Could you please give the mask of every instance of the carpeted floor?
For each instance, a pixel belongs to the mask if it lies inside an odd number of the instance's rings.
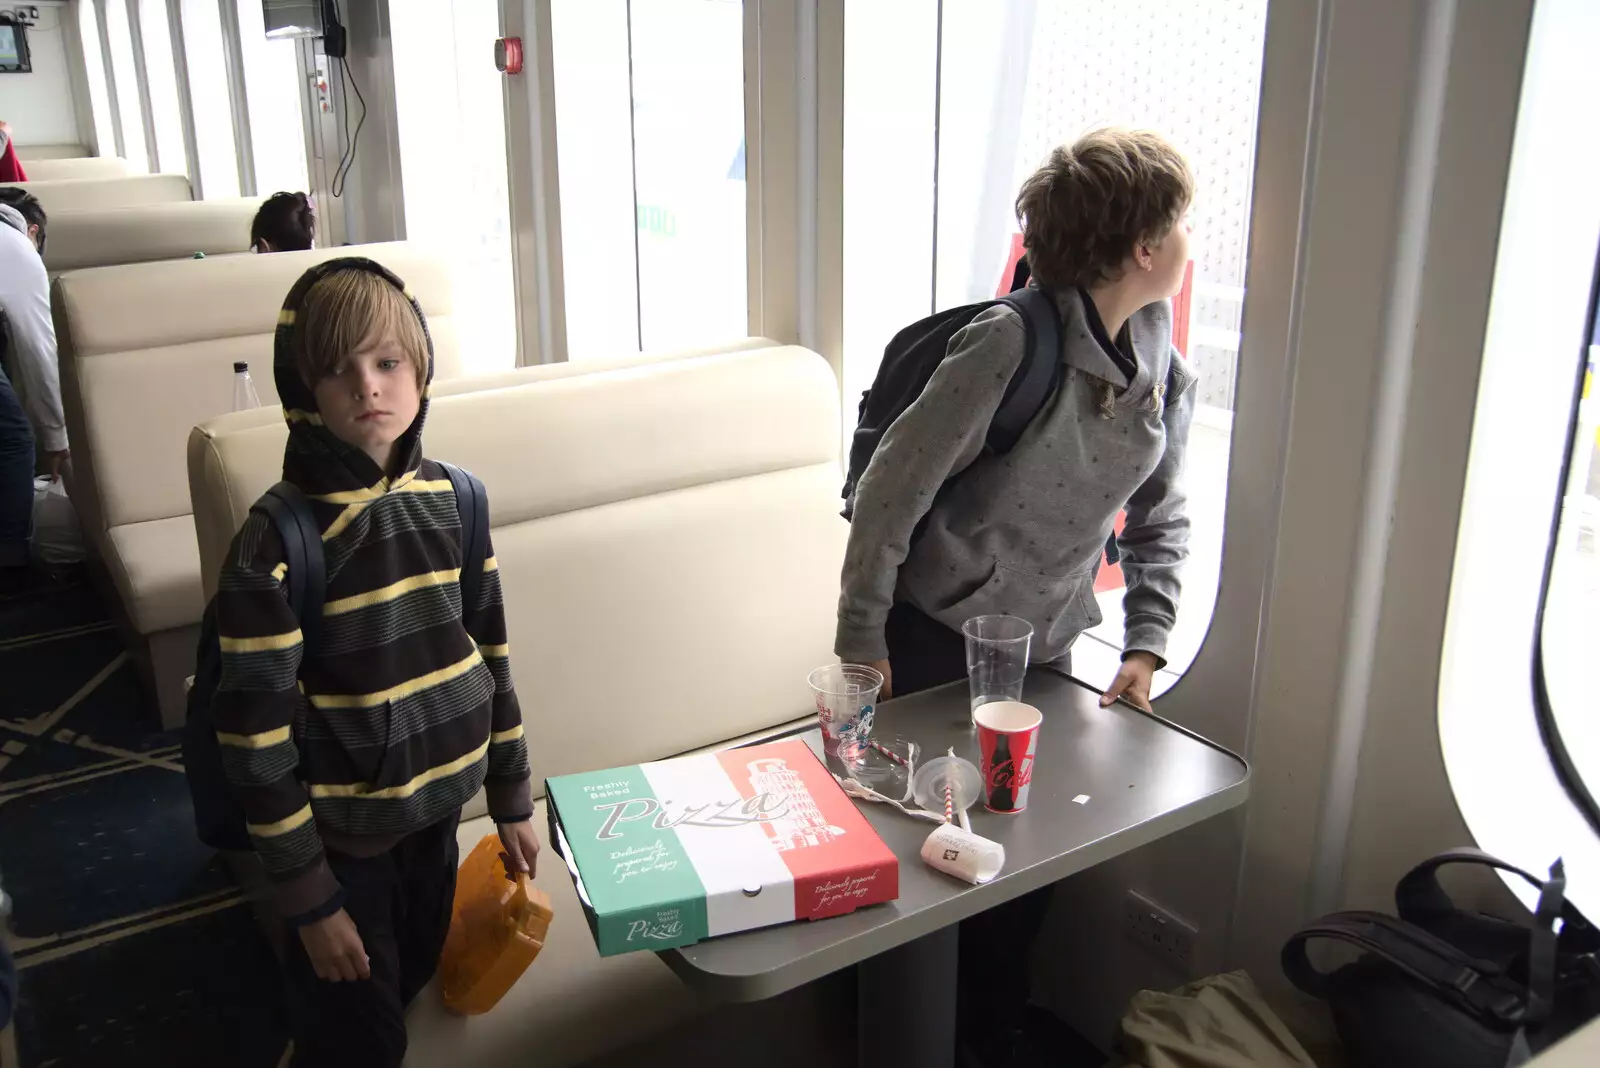
[[[11,943],[19,967],[20,997],[15,1029],[23,1068],[74,1068],[105,1065],[273,1067],[285,1050],[286,1032],[275,962],[247,907],[216,857],[195,838],[176,732],[162,733],[104,607],[88,584],[70,579],[37,593],[0,599],[0,883],[14,899]]]

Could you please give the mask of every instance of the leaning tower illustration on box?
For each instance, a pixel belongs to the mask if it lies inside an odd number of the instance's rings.
[[[750,784],[758,795],[765,794],[784,800],[784,806],[773,806],[781,815],[763,824],[779,851],[826,845],[846,834],[843,828],[829,824],[799,775],[781,758],[772,757],[750,762],[747,766]]]

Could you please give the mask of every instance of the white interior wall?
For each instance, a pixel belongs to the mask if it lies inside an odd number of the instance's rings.
[[[9,73],[0,75],[0,117],[11,125],[19,150],[30,144],[83,144],[79,129],[68,37],[73,28],[65,0],[31,0],[40,10],[39,24],[26,30],[33,71],[27,74]],[[21,151],[21,156],[26,166],[26,153]]]

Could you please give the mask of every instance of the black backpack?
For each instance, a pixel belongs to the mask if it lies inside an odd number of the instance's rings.
[[[194,681],[187,698],[187,711],[182,740],[183,761],[200,840],[218,850],[248,851],[253,848],[246,830],[244,814],[225,776],[221,748],[216,736],[211,704],[221,679],[221,656],[213,600],[206,608],[201,624]],[[309,646],[321,617],[327,576],[320,531],[303,491],[288,482],[279,482],[251,507],[270,517],[285,548],[289,605],[300,622],[303,639]],[[462,526],[463,563],[459,583],[464,615],[477,602],[488,545],[489,517],[486,489],[475,476],[451,464],[439,462],[453,485]]]
[[[1009,382],[986,436],[985,450],[995,455],[1009,452],[1057,387],[1060,375],[1060,318],[1052,301],[1037,287],[1025,287],[999,299],[960,306],[934,314],[900,330],[888,344],[872,387],[862,395],[850,448],[847,478],[841,494],[846,503],[841,514],[848,519],[853,515],[857,483],[889,427],[918,398],[945,357],[953,336],[971,323],[980,312],[999,304],[1009,305],[1021,315],[1026,331],[1026,355]]]
[[[1600,1013],[1600,933],[1564,898],[1565,876],[1559,859],[1545,881],[1476,849],[1458,849],[1427,859],[1402,878],[1396,888],[1397,918],[1375,912],[1353,911],[1330,914],[1299,930],[1284,947],[1281,960],[1286,975],[1300,990],[1329,1002],[1347,1060],[1364,1068],[1490,1068],[1521,1065]],[[1457,863],[1486,866],[1517,875],[1541,891],[1530,925],[1458,909],[1437,880],[1438,868]],[[1320,939],[1344,942],[1366,951],[1359,958],[1327,974],[1312,965],[1307,944]]]

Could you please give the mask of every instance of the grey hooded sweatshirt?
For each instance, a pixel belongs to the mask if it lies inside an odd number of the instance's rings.
[[[1007,385],[1025,355],[1025,334],[1021,316],[1003,304],[984,311],[952,339],[948,355],[918,399],[891,425],[860,480],[842,577],[835,652],[850,663],[886,659],[885,624],[893,602],[904,600],[955,631],[970,617],[1005,612],[1028,620],[1034,629],[1031,659],[1038,664],[1062,658],[1082,632],[1102,620],[1092,591],[1103,548],[1120,510],[1128,514],[1119,542],[1126,582],[1124,649],[1164,656],[1177,608],[1190,528],[1180,479],[1193,410],[1195,377],[1171,343],[1171,307],[1165,300],[1146,306],[1130,318],[1117,346],[1136,368],[1131,380],[1094,335],[1100,324],[1081,292],[1069,291],[1054,299],[1061,313],[1063,373],[1060,386],[1008,455],[987,455],[983,442]],[[960,476],[936,501],[941,486],[959,472]],[[925,527],[912,545],[912,534],[926,515]]]

